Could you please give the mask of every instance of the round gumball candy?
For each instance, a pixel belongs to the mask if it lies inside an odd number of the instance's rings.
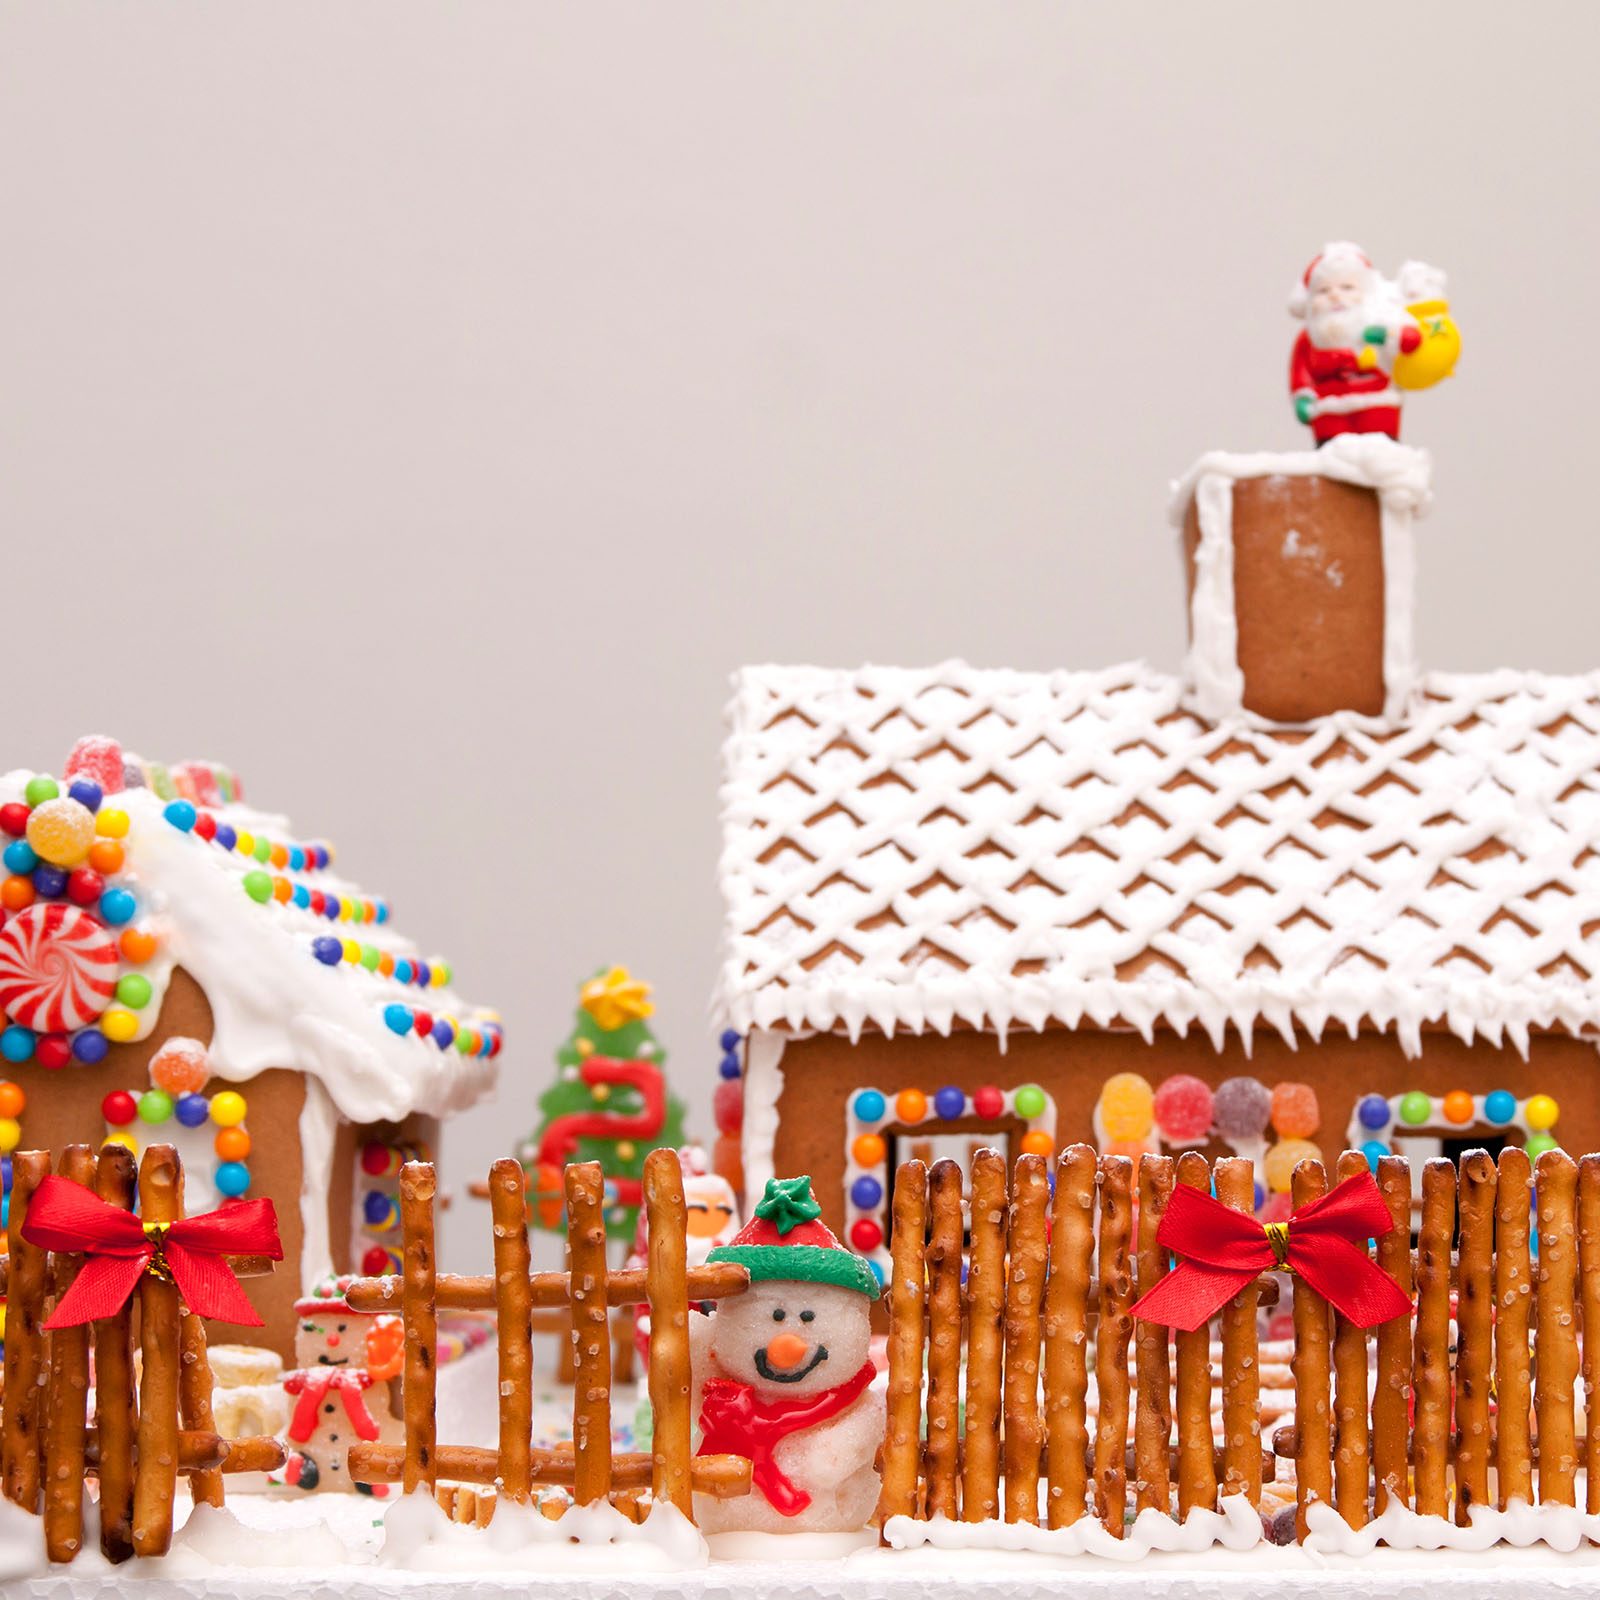
[[[934,1096],[934,1109],[937,1116],[945,1120],[954,1120],[962,1116],[966,1109],[967,1100],[965,1092],[957,1086],[947,1085],[939,1089]]]
[[[1444,1097],[1442,1103],[1442,1113],[1445,1120],[1453,1124],[1460,1125],[1472,1122],[1476,1114],[1475,1098],[1468,1092],[1460,1089],[1449,1091]]]
[[[1106,1135],[1113,1140],[1142,1141],[1151,1131],[1154,1119],[1154,1094],[1148,1081],[1139,1074],[1124,1071],[1109,1078],[1102,1087],[1099,1103],[1101,1125]]]
[[[58,1033],[48,1033],[37,1037],[35,1048],[36,1058],[41,1066],[50,1070],[61,1070],[72,1060],[71,1043],[65,1035]]]
[[[193,831],[199,837],[209,842],[215,839],[218,825],[214,816],[209,811],[201,811],[197,813]]]
[[[67,869],[42,861],[35,868],[32,875],[32,882],[39,898],[49,900],[61,898],[65,894],[68,878]]]
[[[928,1110],[927,1096],[918,1088],[908,1088],[899,1092],[895,1100],[895,1110],[897,1118],[904,1123],[917,1123],[924,1119]]]
[[[84,1026],[100,1015],[114,995],[118,959],[115,944],[106,930],[81,908],[63,905],[32,906],[16,914],[0,932],[0,1005],[15,1022],[47,1031],[71,1031]]]
[[[0,1080],[0,1116],[19,1117],[26,1106],[26,1096],[20,1085],[6,1080]]]
[[[0,807],[0,830],[13,838],[22,838],[25,834],[30,808],[21,802],[10,802]]]
[[[158,947],[158,940],[146,930],[131,928],[124,930],[118,939],[119,949],[124,959],[135,965],[144,964],[153,958]]]
[[[1284,1082],[1275,1085],[1271,1092],[1271,1123],[1282,1139],[1308,1139],[1317,1132],[1320,1125],[1320,1110],[1315,1090],[1308,1083]]]
[[[120,1004],[132,1010],[139,1010],[148,1005],[152,997],[153,989],[149,979],[140,973],[128,973],[119,978],[116,987],[116,998]]]
[[[235,1161],[224,1161],[219,1164],[214,1175],[215,1186],[220,1194],[227,1198],[238,1198],[248,1190],[250,1179],[248,1168],[242,1163]]]
[[[153,1085],[177,1096],[193,1094],[202,1088],[210,1075],[208,1050],[200,1040],[176,1035],[164,1041],[151,1059],[149,1069]]]
[[[311,950],[316,959],[324,965],[333,966],[339,965],[343,957],[343,946],[340,940],[332,936],[320,935],[312,939]]]
[[[1217,1135],[1227,1141],[1244,1141],[1259,1138],[1265,1131],[1271,1118],[1272,1097],[1265,1085],[1258,1079],[1247,1076],[1236,1076],[1223,1081],[1213,1094],[1213,1123]]]
[[[741,1077],[742,1069],[739,1057],[735,1054],[730,1053],[723,1056],[719,1063],[719,1075],[724,1080],[735,1080]]]
[[[137,902],[133,894],[123,888],[109,888],[101,897],[98,908],[100,916],[107,924],[119,927],[131,921],[137,912]]]
[[[109,1040],[118,1043],[130,1042],[137,1037],[140,1024],[137,1014],[122,1007],[113,1006],[100,1017],[99,1026]]]
[[[13,874],[0,883],[0,906],[7,912],[15,913],[33,904],[38,894],[30,877]]]
[[[273,881],[271,875],[259,869],[254,869],[244,874],[242,882],[245,891],[250,898],[259,904],[265,904],[273,900]]]
[[[73,800],[92,813],[97,812],[103,800],[103,792],[100,784],[91,778],[84,777],[75,779],[69,783],[67,794],[69,799]]]
[[[230,1127],[219,1130],[215,1137],[214,1144],[215,1153],[223,1161],[242,1162],[249,1155],[251,1147],[251,1137],[243,1128]]]
[[[172,826],[182,832],[189,832],[193,830],[198,815],[195,805],[184,799],[177,799],[168,803],[164,809],[163,815]]]
[[[32,1029],[12,1023],[0,1031],[0,1054],[5,1060],[18,1064],[29,1061],[33,1058],[35,1046],[35,1035]]]
[[[26,836],[28,843],[41,860],[69,869],[85,860],[95,837],[94,814],[76,800],[61,797],[35,807],[29,817]]]
[[[1496,1125],[1503,1125],[1510,1122],[1516,1114],[1517,1106],[1516,1098],[1511,1092],[1501,1089],[1490,1092],[1484,1099],[1484,1115],[1487,1121]]]
[[[119,1130],[107,1136],[102,1142],[101,1148],[123,1148],[137,1156],[139,1147],[137,1137],[133,1134],[125,1130]]]
[[[92,868],[86,866],[74,869],[68,876],[66,888],[67,898],[74,904],[85,907],[95,905],[106,887],[103,876]]]
[[[210,1116],[210,1106],[202,1095],[190,1092],[179,1095],[175,1102],[175,1115],[180,1124],[187,1128],[196,1128],[206,1123]]]
[[[398,1269],[398,1261],[391,1252],[379,1245],[375,1245],[366,1250],[362,1257],[362,1271],[364,1276],[375,1276],[394,1275]]]
[[[385,1024],[392,1032],[403,1036],[411,1031],[412,1021],[411,1009],[395,1001],[385,1007],[383,1015]]]
[[[720,1080],[716,1086],[713,1096],[713,1117],[717,1132],[725,1134],[737,1133],[741,1130],[743,1118],[743,1084],[737,1080]]]
[[[19,1122],[13,1118],[0,1118],[0,1153],[9,1154],[16,1150],[21,1140],[22,1130]]]
[[[997,1086],[988,1085],[978,1088],[972,1097],[974,1114],[981,1118],[991,1120],[999,1117],[1004,1112],[1004,1097],[1002,1092]]]
[[[1013,1107],[1017,1116],[1030,1121],[1044,1115],[1048,1105],[1048,1098],[1042,1088],[1036,1084],[1028,1083],[1020,1086],[1015,1090],[1013,1097]]]
[[[57,798],[60,793],[59,786],[54,778],[44,775],[36,775],[26,783],[24,795],[26,802],[30,808],[36,808]]]
[[[101,1107],[102,1117],[107,1124],[113,1127],[126,1127],[136,1120],[138,1113],[138,1102],[132,1094],[125,1091],[112,1091],[104,1097]]]
[[[1362,1154],[1367,1160],[1370,1169],[1373,1173],[1377,1173],[1379,1162],[1391,1153],[1389,1147],[1381,1141],[1373,1140],[1362,1145]]]
[[[719,1037],[719,1047],[726,1052],[731,1052],[737,1049],[742,1040],[742,1036],[737,1029],[728,1028],[723,1030]]]
[[[1372,1131],[1378,1131],[1388,1126],[1391,1119],[1390,1107],[1385,1097],[1377,1094],[1368,1094],[1361,1099],[1357,1107],[1357,1118],[1362,1128]]]
[[[39,862],[39,857],[25,839],[17,839],[8,844],[0,858],[9,872],[16,874],[32,874]]]
[[[1398,1108],[1399,1120],[1409,1126],[1419,1126],[1428,1122],[1433,1114],[1433,1106],[1431,1097],[1422,1091],[1411,1091],[1401,1097]]]
[[[86,1065],[92,1065],[104,1060],[109,1051],[109,1041],[101,1031],[91,1028],[77,1033],[72,1039],[72,1051],[75,1058]]]
[[[863,1175],[854,1180],[850,1189],[850,1199],[853,1205],[862,1210],[872,1210],[881,1204],[883,1197],[883,1187],[877,1179],[869,1175]]]
[[[119,840],[127,836],[129,829],[129,818],[127,813],[119,809],[102,809],[96,816],[96,832],[102,837],[115,840]]]
[[[140,1095],[138,1101],[138,1116],[140,1121],[153,1125],[163,1123],[171,1118],[175,1110],[173,1098],[163,1090],[151,1089]]]
[[[858,1092],[852,1103],[852,1111],[857,1120],[864,1123],[876,1123],[881,1121],[886,1113],[886,1102],[883,1094],[874,1089],[866,1089]]]
[[[1524,1116],[1530,1128],[1537,1132],[1546,1132],[1556,1124],[1559,1116],[1559,1107],[1557,1102],[1548,1094],[1536,1094],[1528,1099],[1524,1107]]]
[[[247,1107],[244,1097],[234,1090],[223,1090],[210,1099],[210,1118],[219,1127],[237,1126],[245,1120]]]
[[[1025,1133],[1019,1141],[1021,1153],[1049,1157],[1054,1151],[1054,1139],[1049,1133],[1041,1129],[1034,1129]]]
[[[1529,1159],[1535,1161],[1546,1152],[1557,1148],[1557,1141],[1550,1135],[1546,1133],[1534,1133],[1527,1138],[1524,1148]]]
[[[1305,1139],[1293,1138],[1279,1141],[1268,1150],[1264,1165],[1264,1173],[1269,1188],[1275,1193],[1287,1193],[1290,1188],[1295,1167],[1303,1160],[1320,1159],[1321,1151],[1317,1145]]]
[[[858,1137],[853,1143],[851,1149],[852,1158],[858,1166],[865,1168],[873,1168],[882,1164],[886,1157],[886,1144],[881,1136],[874,1134],[865,1134]]]
[[[1213,1092],[1204,1081],[1190,1074],[1178,1074],[1164,1080],[1155,1091],[1153,1106],[1155,1119],[1164,1141],[1170,1144],[1196,1145],[1205,1141],[1211,1130],[1213,1114]]]
[[[872,1218],[863,1217],[856,1220],[850,1227],[850,1243],[857,1252],[867,1253],[877,1249],[881,1245],[883,1236],[880,1224]]]
[[[396,1175],[405,1161],[404,1152],[399,1148],[381,1139],[368,1140],[363,1146],[360,1161],[363,1173],[370,1177],[386,1177]]]

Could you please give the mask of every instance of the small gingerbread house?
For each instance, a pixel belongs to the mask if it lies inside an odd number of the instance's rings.
[[[267,1324],[259,1340],[287,1358],[293,1350],[296,1298],[332,1271],[397,1271],[398,1210],[393,1178],[409,1154],[432,1154],[441,1119],[471,1104],[492,1087],[502,1035],[496,1017],[459,999],[446,961],[425,958],[394,929],[387,903],[336,875],[327,843],[298,837],[286,819],[248,807],[234,775],[213,763],[150,764],[99,738],[79,742],[61,779],[20,771],[0,777],[4,923],[0,928],[0,1149],[60,1149],[72,1142],[174,1143],[184,1161],[189,1212],[203,1212],[242,1194],[275,1200],[288,1268],[246,1286]]]
[[[1356,1146],[1422,1156],[1508,1142],[1600,1149],[1600,1099],[1593,1090],[1600,1013],[1600,676],[1419,675],[1411,658],[1411,523],[1428,504],[1427,457],[1371,435],[1300,454],[1205,457],[1172,498],[1191,581],[1191,657],[1177,677],[1132,664],[1096,671],[751,667],[737,677],[725,758],[721,1018],[745,1034],[744,1160],[747,1189],[776,1173],[811,1172],[829,1224],[883,1266],[888,1175],[904,1154],[962,1154],[975,1141],[1036,1150],[1086,1138],[1125,1151],[1191,1148],[1256,1155],[1264,1211],[1298,1156]]]

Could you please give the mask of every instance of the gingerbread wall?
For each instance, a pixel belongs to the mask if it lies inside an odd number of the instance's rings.
[[[1249,1056],[1233,1034],[1219,1054],[1203,1034],[1159,1035],[1153,1045],[1132,1033],[1053,1029],[1042,1034],[1013,1033],[1002,1051],[993,1035],[964,1030],[949,1037],[869,1034],[854,1046],[843,1036],[823,1035],[786,1044],[773,1168],[778,1175],[810,1174],[828,1226],[843,1234],[847,1102],[856,1089],[873,1086],[891,1096],[906,1086],[932,1093],[947,1083],[971,1091],[986,1085],[1008,1088],[1035,1082],[1055,1097],[1058,1146],[1091,1138],[1093,1108],[1104,1081],[1119,1072],[1138,1072],[1155,1084],[1176,1073],[1190,1073],[1214,1085],[1231,1076],[1248,1075],[1266,1082],[1304,1081],[1316,1090],[1322,1114],[1318,1139],[1329,1162],[1342,1150],[1353,1106],[1362,1094],[1421,1090],[1437,1096],[1459,1087],[1477,1093],[1506,1088],[1519,1098],[1550,1093],[1561,1106],[1555,1135],[1569,1152],[1600,1150],[1600,1063],[1594,1045],[1564,1036],[1536,1036],[1526,1061],[1514,1049],[1465,1044],[1450,1033],[1429,1034],[1421,1057],[1409,1060],[1391,1035],[1331,1036],[1293,1051],[1277,1034],[1258,1033]],[[1228,1155],[1227,1146],[1212,1144],[1207,1155]]]

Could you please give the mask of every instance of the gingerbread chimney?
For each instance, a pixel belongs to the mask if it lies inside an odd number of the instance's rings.
[[[1181,532],[1188,576],[1190,641],[1187,669],[1196,708],[1218,720],[1246,713],[1276,723],[1303,723],[1341,711],[1392,718],[1402,713],[1415,678],[1412,625],[1413,518],[1425,512],[1431,493],[1428,455],[1376,434],[1342,436],[1313,451],[1240,455],[1218,452],[1205,455],[1175,488],[1170,513]]]

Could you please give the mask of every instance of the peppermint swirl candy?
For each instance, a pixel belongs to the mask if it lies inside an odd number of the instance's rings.
[[[81,908],[59,902],[28,907],[12,917],[0,933],[0,1004],[12,1021],[40,1032],[69,1032],[87,1025],[100,1016],[114,996],[119,964],[117,945],[105,927]]]

